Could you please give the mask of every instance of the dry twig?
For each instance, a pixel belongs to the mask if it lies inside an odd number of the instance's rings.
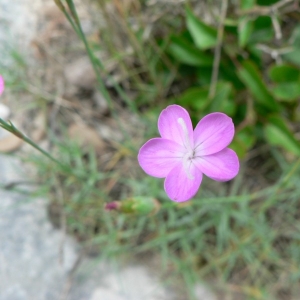
[[[251,14],[258,15],[272,15],[277,13],[279,9],[288,4],[293,2],[297,2],[300,0],[282,0],[278,2],[277,2],[272,5],[268,6],[259,6],[257,5],[249,9],[242,10],[238,10],[237,14],[242,16]]]
[[[214,58],[213,69],[209,93],[209,98],[213,98],[215,96],[217,80],[218,80],[219,67],[221,55],[221,49],[223,40],[224,30],[224,25],[227,12],[228,4],[228,0],[223,0],[221,10],[221,15],[219,25],[218,27],[217,44],[215,48]]]

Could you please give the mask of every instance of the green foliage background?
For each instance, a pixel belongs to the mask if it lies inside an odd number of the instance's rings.
[[[130,53],[114,42],[114,36],[119,41],[114,25],[116,20],[110,20],[108,14],[102,14],[109,26],[101,33],[102,43],[98,43],[84,34],[73,0],[56,1],[85,47],[97,77],[97,87],[108,103],[110,115],[118,124],[124,141],[113,150],[117,156],[129,161],[130,171],[125,174],[120,163],[110,170],[100,169],[98,154],[82,148],[65,138],[63,130],[61,139],[48,136],[55,146],[56,155],[62,164],[58,167],[39,157],[33,157],[43,183],[38,193],[52,196],[51,214],[54,210],[66,224],[67,230],[79,239],[85,249],[105,258],[118,255],[133,257],[142,253],[159,257],[162,282],[178,289],[179,299],[195,299],[194,286],[199,280],[205,280],[220,295],[220,299],[299,299],[300,273],[300,201],[299,171],[300,159],[299,125],[300,117],[300,17],[295,0],[280,0],[204,1],[208,10],[200,14],[194,1],[183,3],[176,17],[163,14],[146,39],[149,29],[143,20],[135,27],[129,21],[135,17],[138,21],[150,3],[132,0],[132,7],[118,6],[120,13],[121,35],[132,48]],[[172,103],[182,105],[190,112],[194,125],[206,114],[217,111],[223,112],[232,117],[236,128],[236,134],[231,147],[239,154],[242,168],[238,177],[229,183],[215,183],[205,179],[196,198],[184,204],[172,203],[164,194],[162,181],[145,175],[137,166],[136,157],[140,144],[157,135],[156,121],[161,109]],[[138,130],[143,139],[133,137],[126,130],[120,115],[119,104],[142,124]],[[107,50],[122,71],[123,81],[116,81],[107,70],[106,62],[99,59],[99,50]],[[120,206],[118,211],[108,211],[104,209],[105,204],[116,200]],[[106,4],[114,1],[93,0],[99,11],[106,12]],[[106,187],[112,182],[116,183],[117,190],[107,192]],[[228,5],[224,20],[221,11],[225,1]],[[111,80],[110,87],[103,78]]]

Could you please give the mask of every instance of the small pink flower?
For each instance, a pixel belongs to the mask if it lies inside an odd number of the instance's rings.
[[[227,181],[232,179],[238,174],[239,168],[239,161],[235,152],[227,147],[231,142],[234,136],[234,126],[231,118],[224,114],[218,112],[209,114],[199,121],[194,131],[192,125],[191,120],[187,111],[179,105],[171,105],[164,109],[161,113],[158,120],[158,127],[161,138],[155,138],[151,139],[142,146],[139,152],[138,157],[139,164],[146,173],[157,178],[166,178],[164,185],[165,190],[170,199],[177,202],[181,202],[186,201],[194,197],[200,186],[203,174],[217,181]]]
[[[0,95],[3,93],[4,89],[4,80],[2,76],[0,74]]]

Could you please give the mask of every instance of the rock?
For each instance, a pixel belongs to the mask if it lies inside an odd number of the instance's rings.
[[[98,131],[100,135],[104,140],[111,141],[121,142],[123,138],[123,134],[122,133],[118,127],[118,123],[117,125],[115,121],[116,120],[110,119],[104,122],[99,122],[99,124],[97,124],[97,131]]]
[[[142,265],[127,264],[126,266],[120,267],[117,262],[113,263],[103,262],[100,263],[95,260],[85,260],[78,271],[74,280],[77,284],[73,284],[70,295],[70,300],[84,299],[87,300],[145,300],[179,300],[173,292],[169,290],[162,285],[157,277],[153,276],[147,267]]]
[[[38,112],[33,121],[34,127],[31,134],[31,137],[33,141],[38,142],[42,140],[45,137],[46,133],[46,119],[45,112],[43,111],[39,111],[41,112]]]
[[[97,112],[102,115],[106,115],[109,111],[109,108],[106,100],[103,95],[102,95],[100,91],[96,90],[93,95],[93,100],[94,102],[97,106]]]
[[[8,135],[0,139],[0,152],[3,153],[8,153],[16,150],[20,148],[23,143],[23,140],[16,136],[10,133],[8,133]],[[1,130],[5,130],[3,129],[1,128]]]
[[[71,124],[68,130],[69,137],[74,140],[78,142],[81,147],[87,147],[92,146],[95,150],[95,151],[99,152],[103,151],[106,145],[104,141],[101,138],[95,129],[84,124],[80,124],[74,123],[72,124]]]
[[[217,298],[205,285],[201,284],[197,284],[195,287],[195,293],[196,299],[205,300],[217,300]]]
[[[24,193],[20,194],[12,191],[0,190],[0,238],[2,242],[0,244],[0,300],[55,300],[59,298],[65,286],[68,275],[77,257],[76,250],[76,246],[72,239],[65,237],[62,231],[55,230],[51,224],[47,219],[46,210],[47,201],[34,199],[28,202],[28,195]],[[20,162],[10,157],[0,155],[0,180],[1,184],[9,183],[29,177],[19,173],[22,168]],[[59,250],[63,244],[63,251]]]
[[[7,120],[7,119],[10,115],[11,112],[10,111],[9,107],[1,103],[0,104],[0,118],[5,119],[3,120]]]
[[[90,61],[87,57],[83,57],[66,65],[65,67],[64,74],[67,81],[69,83],[76,86],[77,87],[91,90],[95,88],[96,81],[96,77],[92,66]]]

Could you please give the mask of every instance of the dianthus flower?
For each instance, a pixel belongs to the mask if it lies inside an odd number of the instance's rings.
[[[194,131],[190,117],[187,111],[179,105],[171,105],[164,109],[161,113],[158,120],[158,128],[161,138],[153,138],[146,142],[141,148],[138,155],[139,164],[146,173],[157,178],[165,178],[164,187],[167,194],[170,199],[177,202],[181,202],[186,201],[194,197],[198,190],[202,180],[203,174],[217,181],[227,181],[232,179],[238,174],[239,168],[239,161],[235,152],[227,147],[231,142],[234,136],[234,126],[231,118],[224,113],[216,112],[207,115],[199,121]]]
[[[0,96],[3,92],[4,88],[4,80],[2,76],[0,74]]]

